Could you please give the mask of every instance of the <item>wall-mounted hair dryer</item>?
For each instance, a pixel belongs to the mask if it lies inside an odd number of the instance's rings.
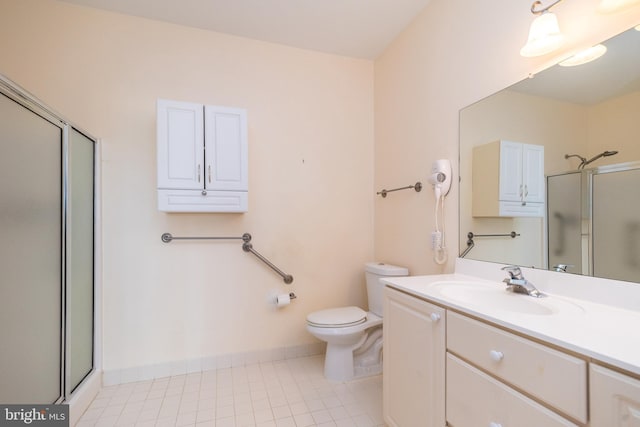
[[[435,206],[435,231],[432,232],[432,248],[434,251],[434,261],[438,264],[444,264],[447,259],[447,252],[445,243],[444,226],[440,227],[440,223],[444,224],[444,203],[445,197],[450,191],[452,180],[452,170],[450,161],[446,159],[442,159],[434,162],[432,165],[431,173],[428,181],[432,184],[436,201]]]
[[[450,161],[446,159],[442,159],[434,162],[432,166],[431,174],[428,181],[433,185],[436,199],[446,196],[450,192],[452,170]]]

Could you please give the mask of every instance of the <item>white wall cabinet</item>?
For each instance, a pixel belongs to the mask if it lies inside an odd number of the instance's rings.
[[[247,119],[246,110],[240,109],[166,100],[157,100],[157,161],[158,209],[167,212],[246,212],[248,208],[248,162]]]
[[[385,291],[384,313],[383,408],[385,422],[391,427],[443,427],[445,423],[445,390],[445,310],[435,305],[387,287]]]
[[[522,216],[537,217],[543,217],[545,208],[544,151],[544,146],[500,140],[473,148],[472,178],[473,198],[473,217],[518,217]]]
[[[590,374],[591,423],[589,427],[640,427],[640,380],[625,375],[597,365],[592,364],[590,368]]]

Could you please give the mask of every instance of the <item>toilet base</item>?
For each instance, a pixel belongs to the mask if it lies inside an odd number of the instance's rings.
[[[358,366],[354,368],[354,377],[351,379],[356,379],[382,374],[382,363],[373,366],[359,367]]]
[[[334,381],[347,381],[368,376],[376,375],[382,373],[382,325],[369,329],[356,344],[346,345],[328,344],[325,357],[324,374],[327,379]]]

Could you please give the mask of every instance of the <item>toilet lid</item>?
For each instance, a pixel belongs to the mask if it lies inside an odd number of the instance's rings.
[[[347,307],[335,308],[313,312],[307,316],[307,322],[313,326],[326,327],[343,327],[350,326],[362,323],[366,321],[366,312],[358,307],[352,306]]]

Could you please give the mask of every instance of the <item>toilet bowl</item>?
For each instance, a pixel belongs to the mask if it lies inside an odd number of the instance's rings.
[[[365,267],[368,299],[370,311],[367,312],[358,307],[352,306],[326,309],[310,313],[307,317],[307,330],[317,338],[327,343],[325,358],[324,374],[327,379],[338,381],[346,381],[360,377],[382,373],[382,319],[383,292],[384,284],[379,281],[382,277],[405,276],[408,272],[406,268],[380,263],[367,263]]]

